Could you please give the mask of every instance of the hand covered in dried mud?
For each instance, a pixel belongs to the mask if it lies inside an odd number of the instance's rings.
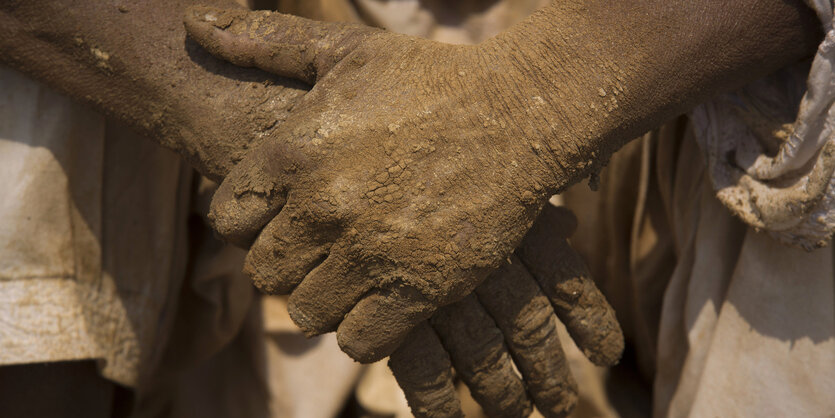
[[[596,365],[611,366],[619,360],[624,344],[623,336],[612,309],[589,277],[588,270],[580,257],[568,244],[567,239],[576,229],[576,220],[569,210],[547,205],[519,247],[503,266],[494,272],[470,295],[456,303],[440,308],[429,321],[417,326],[393,354],[388,364],[405,393],[414,414],[420,417],[461,416],[461,409],[452,380],[454,368],[489,417],[527,417],[531,411],[531,401],[545,417],[566,416],[577,402],[577,389],[558,338],[556,319],[560,319],[582,352]]]
[[[269,293],[290,293],[290,316],[309,335],[336,330],[343,350],[358,361],[372,362],[392,353],[412,327],[430,317],[435,310],[467,295],[514,250],[552,192],[566,185],[568,172],[554,160],[554,150],[545,151],[545,140],[527,130],[525,107],[511,94],[527,85],[511,64],[498,58],[502,54],[487,47],[447,45],[357,25],[320,23],[282,14],[193,8],[184,19],[189,34],[212,53],[241,66],[252,66],[313,84],[312,90],[300,100],[275,136],[249,154],[227,176],[214,198],[210,216],[220,234],[230,241],[251,247],[244,268],[260,289]]]

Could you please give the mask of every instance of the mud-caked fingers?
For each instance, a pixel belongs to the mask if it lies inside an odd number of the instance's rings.
[[[443,343],[446,350],[449,354],[457,374],[468,387],[472,396],[481,406],[486,414],[491,417],[528,417],[533,409],[525,389],[525,385],[516,372],[503,335],[493,320],[480,304],[473,294],[460,301],[441,308],[433,315],[430,322]]]
[[[454,387],[452,368],[449,357],[437,336],[428,323],[424,322],[415,327],[409,334],[400,346],[391,356],[388,363],[399,385],[403,389],[410,407],[414,415],[419,418],[432,418],[463,417],[463,412]]]
[[[549,302],[523,264],[514,256],[510,256],[510,262],[505,264],[488,277],[476,290],[478,299],[493,318],[504,335],[510,352],[526,383],[530,394],[538,410],[547,417],[563,417],[569,414],[577,402],[577,386],[571,373],[557,334],[557,321]]]
[[[536,280],[551,303],[556,314],[565,325],[572,338],[585,355],[595,364],[605,366],[617,364],[624,347],[623,335],[613,309],[590,277],[589,270],[579,254],[570,245],[567,240],[576,227],[576,221],[572,213],[564,208],[557,208],[547,205],[517,250],[519,258]]]
[[[351,310],[337,328],[337,340],[341,349],[355,360],[364,363],[371,363],[390,355],[404,340],[413,327],[431,317],[437,306],[413,288],[402,286],[373,291],[363,297]]]
[[[264,147],[263,151],[253,155],[239,163],[230,171],[213,196],[208,216],[212,226],[226,242],[230,242],[242,248],[249,248],[264,226],[280,212],[286,203],[293,170],[299,165],[294,152],[284,145],[274,147]]]
[[[227,10],[202,6],[194,6],[187,11],[184,21],[189,34],[214,54],[240,66],[255,67],[283,76],[301,80],[312,84],[349,53],[357,43],[379,30],[368,26],[343,23],[316,22],[296,16],[266,11],[248,12],[244,10],[231,9]]]
[[[340,323],[351,310],[357,302],[373,285],[373,279],[342,253],[342,247],[337,244],[331,247],[331,252],[325,260],[308,274],[293,291],[290,296],[288,303],[289,314],[296,324],[309,336],[335,331]]]
[[[316,237],[312,231],[306,225],[293,221],[287,211],[283,211],[267,224],[252,244],[245,260],[244,271],[253,281],[256,287],[268,294],[287,294],[301,282],[304,277],[320,263],[327,256],[330,242],[324,239]]]

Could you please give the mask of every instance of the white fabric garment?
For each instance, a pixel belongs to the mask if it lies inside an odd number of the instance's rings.
[[[675,268],[664,295],[659,328],[654,393],[654,415],[658,417],[775,416],[834,416],[835,399],[835,258],[829,244],[835,231],[835,32],[832,28],[833,7],[831,1],[811,1],[827,33],[811,63],[799,63],[701,105],[691,113],[692,135],[682,138],[680,151],[659,152],[659,160],[675,161],[675,173],[665,173],[675,182],[668,194],[676,260]],[[692,159],[697,143],[706,161]]]
[[[706,157],[708,170],[718,197],[731,211],[753,227],[765,230],[781,242],[809,249],[826,246],[835,231],[835,108],[835,33],[832,29],[832,7],[829,1],[816,1],[812,4],[822,21],[827,34],[811,64],[801,63],[779,71],[736,92],[726,94],[696,108],[692,113],[696,128],[696,137]]]
[[[174,255],[183,251],[182,228],[186,211],[178,205],[190,185],[178,157],[146,140],[109,132],[105,118],[13,70],[0,68],[0,305],[0,365],[85,359],[99,359],[103,376],[124,385],[135,386],[139,378],[139,364],[159,354],[152,349],[162,326],[161,318],[181,280],[186,263]]]
[[[675,268],[664,293],[658,336],[654,388],[654,417],[777,416],[829,416],[835,408],[835,338],[835,277],[833,251],[829,247],[808,251],[783,245],[768,234],[758,232],[732,215],[716,197],[702,161],[689,157],[698,151],[692,134],[682,139],[677,156],[659,152],[659,160],[676,160],[675,172],[658,175],[673,178],[668,210],[674,236]]]

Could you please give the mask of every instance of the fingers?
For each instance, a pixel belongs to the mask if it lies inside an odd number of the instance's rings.
[[[571,374],[557,334],[556,320],[548,300],[541,292],[536,283],[518,259],[512,256],[510,263],[504,265],[486,279],[476,290],[480,302],[493,318],[503,334],[515,363],[524,377],[537,409],[547,417],[565,417],[573,408],[577,401],[577,386]]]
[[[357,270],[355,265],[340,255],[338,251],[332,251],[331,255],[320,265],[308,274],[301,283],[293,292],[289,299],[289,313],[296,324],[309,336],[317,335],[335,330],[345,316],[357,302],[370,288],[371,284],[368,276]]]
[[[403,390],[413,414],[417,417],[463,417],[461,406],[456,394],[453,382],[450,360],[440,341],[428,324],[424,322],[415,327],[408,335],[401,346],[392,354],[388,364],[394,375],[399,385]]]
[[[429,318],[437,307],[415,289],[405,286],[396,286],[389,289],[375,292],[365,296],[353,308],[338,327],[337,334],[338,343],[344,352],[362,364],[377,361],[391,354],[400,344],[415,325]]]
[[[288,210],[281,212],[265,227],[251,247],[245,259],[244,272],[252,279],[255,286],[264,292],[270,294],[287,294],[301,282],[304,277],[327,257],[330,245],[327,240],[317,239],[308,227],[292,220]]]
[[[312,84],[352,51],[355,46],[377,30],[363,25],[318,22],[294,16],[265,11],[225,10],[201,6],[188,8],[183,22],[189,35],[214,55],[239,66],[256,67],[279,75],[296,79]]]
[[[473,397],[483,408],[487,416],[496,417],[529,417],[532,408],[522,381],[516,373],[502,334],[490,316],[482,307],[475,296],[471,295],[456,303],[440,308],[433,316],[430,322],[443,343],[458,374],[470,389]]]
[[[593,363],[603,366],[617,364],[624,348],[624,338],[613,309],[591,279],[587,267],[581,258],[566,241],[565,237],[573,231],[574,227],[566,228],[573,222],[573,215],[565,209],[547,206],[524,240],[517,253],[524,264],[540,285],[541,289],[550,300],[557,315],[565,325],[572,338],[583,352]]]
[[[243,248],[247,248],[266,224],[279,213],[285,203],[290,176],[299,169],[304,160],[282,146],[270,144],[253,151],[231,171],[221,184],[213,197],[210,207],[209,219],[213,227],[223,239]]]

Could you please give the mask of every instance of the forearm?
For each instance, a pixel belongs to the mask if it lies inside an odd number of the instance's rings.
[[[798,0],[741,0],[732,2],[648,0],[637,1],[571,0],[555,2],[482,46],[512,63],[516,76],[525,83],[528,95],[537,96],[542,106],[527,106],[524,110],[540,125],[536,129],[547,132],[550,139],[547,146],[555,155],[550,163],[570,184],[591,173],[624,143],[720,92],[729,90],[811,55],[822,38],[821,25],[811,9]],[[557,189],[565,186],[565,180],[556,180]],[[518,109],[519,103],[508,106]]]
[[[292,103],[303,91],[300,85],[251,69],[239,68],[216,59],[186,38],[181,18],[191,1],[183,0],[153,0],[138,2],[104,2],[96,0],[26,1],[13,0],[0,3],[0,62],[22,71],[64,93],[84,101],[110,116],[126,121],[146,135],[157,139],[164,145],[182,154],[202,172],[216,179],[225,174],[258,138],[265,136],[285,118]],[[237,7],[233,0],[200,0],[222,7]]]

